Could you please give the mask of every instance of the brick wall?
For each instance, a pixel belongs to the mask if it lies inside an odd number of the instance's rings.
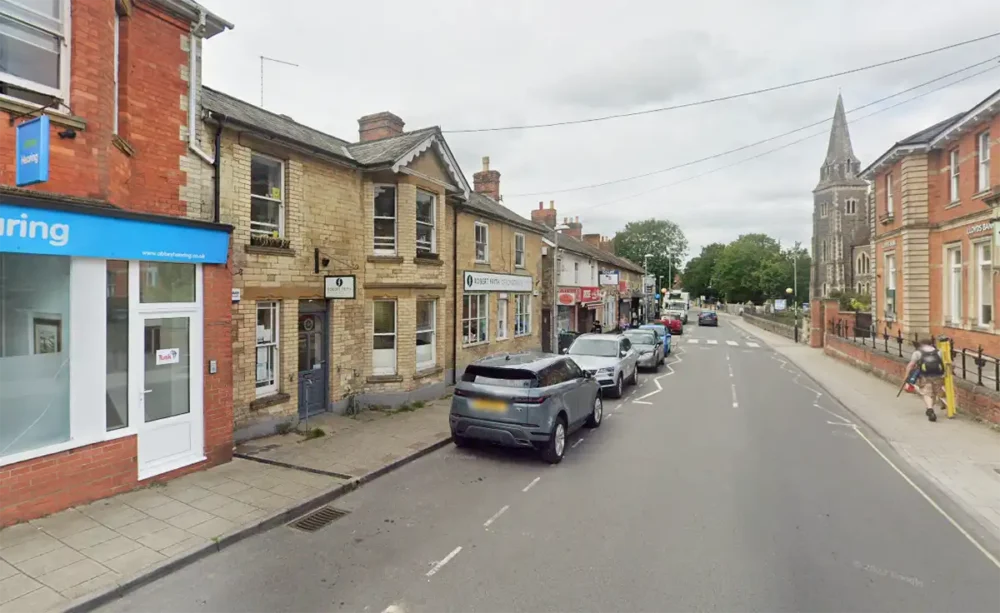
[[[826,339],[825,353],[895,385],[900,385],[905,375],[905,368],[909,357],[907,348],[904,343],[903,352],[905,357],[901,358],[878,351],[829,335]],[[1000,394],[960,379],[955,378],[956,403],[959,411],[996,424],[1000,424]]]

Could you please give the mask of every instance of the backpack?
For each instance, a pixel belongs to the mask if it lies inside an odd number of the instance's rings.
[[[936,349],[932,350],[920,349],[921,355],[918,367],[920,371],[920,375],[926,377],[941,377],[945,375],[944,366],[940,354]]]

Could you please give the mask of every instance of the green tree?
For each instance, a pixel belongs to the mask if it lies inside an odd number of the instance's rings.
[[[781,251],[779,243],[774,239],[764,234],[743,234],[736,240],[727,245],[718,259],[715,268],[715,281],[721,294],[728,302],[761,302],[768,297],[772,297],[776,290],[781,284]]]
[[[713,297],[718,296],[718,291],[714,284],[713,276],[715,272],[716,263],[727,245],[720,243],[713,243],[702,248],[701,253],[687,262],[682,277],[683,288],[694,297],[702,296]]]
[[[669,220],[651,218],[643,221],[629,222],[614,238],[615,253],[630,260],[638,265],[643,266],[646,253],[652,255],[646,263],[650,274],[664,277],[663,286],[670,286],[672,276],[681,273],[680,265],[687,253],[688,241],[678,226]]]

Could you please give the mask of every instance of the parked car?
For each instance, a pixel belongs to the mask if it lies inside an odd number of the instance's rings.
[[[576,339],[567,352],[579,366],[589,372],[612,397],[617,398],[622,397],[625,383],[633,385],[638,384],[638,352],[632,348],[631,342],[625,335],[611,335],[583,334]]]
[[[643,330],[654,330],[663,343],[664,347],[664,355],[670,355],[672,348],[672,336],[667,326],[662,323],[652,323],[648,324],[644,324],[637,329]]]
[[[655,330],[629,330],[623,334],[632,344],[633,349],[639,353],[638,362],[638,367],[654,370],[658,370],[660,365],[664,362],[664,352],[663,343],[660,337]]]
[[[474,441],[484,441],[508,447],[536,448],[544,460],[553,464],[561,462],[565,452],[567,436],[582,426],[599,427],[603,418],[603,404],[601,387],[592,375],[583,369],[570,357],[550,354],[524,353],[482,359],[468,366],[455,388],[449,418],[453,442],[461,448]]]
[[[712,311],[702,311],[698,317],[698,326],[711,326],[718,327],[718,318],[716,313]]]
[[[683,321],[679,317],[667,315],[661,321],[670,331],[672,334],[683,335]]]

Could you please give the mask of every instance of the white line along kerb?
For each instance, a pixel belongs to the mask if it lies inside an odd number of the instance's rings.
[[[540,481],[540,477],[537,477],[533,480],[526,486],[522,489],[522,492],[527,492],[535,485]]]
[[[450,553],[446,557],[435,564],[426,574],[427,577],[431,577],[434,575],[449,562],[462,550],[462,546],[458,546]]]

